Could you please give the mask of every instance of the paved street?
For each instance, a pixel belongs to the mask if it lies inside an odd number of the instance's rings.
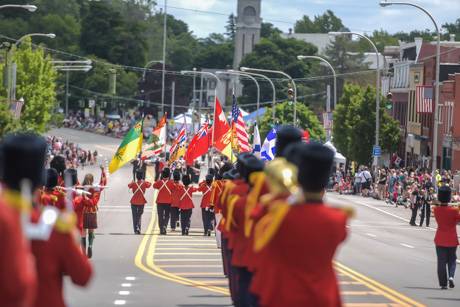
[[[81,290],[66,283],[66,298],[70,306],[112,306],[116,305],[137,306],[229,306],[228,287],[222,274],[220,252],[216,247],[214,237],[202,237],[200,208],[194,209],[191,236],[183,237],[174,232],[166,236],[158,236],[155,215],[150,204],[143,217],[143,236],[133,235],[129,202],[130,194],[125,187],[132,178],[131,167],[127,166],[117,172],[109,178],[109,188],[105,191],[100,203],[99,220],[100,227],[97,232],[93,262],[96,274],[89,288]],[[445,291],[438,290],[435,253],[433,241],[434,228],[408,226],[409,209],[395,208],[375,200],[328,193],[328,202],[338,206],[354,206],[358,216],[352,220],[348,239],[339,252],[336,266],[343,297],[348,306],[458,306],[460,302],[460,293],[458,289]],[[97,149],[104,158],[109,159],[121,140],[67,129],[57,129],[49,133],[77,142],[85,149]],[[78,171],[81,178],[87,170],[93,172],[98,179],[98,169],[94,167]],[[153,200],[153,191],[149,190],[148,199]]]

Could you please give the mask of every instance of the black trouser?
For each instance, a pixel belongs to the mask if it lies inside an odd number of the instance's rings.
[[[421,215],[420,224],[418,225],[422,226],[425,218],[426,218],[426,226],[428,227],[430,223],[431,209],[431,207],[429,203],[423,203],[421,207]]]
[[[209,209],[211,208],[203,208],[201,209],[202,213],[203,228],[206,235],[207,231],[212,231],[213,229],[213,221],[215,217],[214,212]]]
[[[175,230],[176,228],[177,221],[179,220],[179,216],[180,212],[178,207],[173,207],[171,206],[170,212],[170,216],[171,220],[170,221],[170,225],[171,229]]]
[[[239,277],[238,284],[238,288],[240,300],[240,306],[245,307],[254,307],[258,306],[258,300],[256,296],[252,294],[249,290],[251,283],[253,275],[253,273],[248,270],[244,267],[239,267],[237,268]]]
[[[221,240],[221,249],[223,268],[224,274],[225,276],[229,276],[229,271],[227,259],[227,246],[228,240],[224,237],[222,235]]]
[[[170,208],[171,208],[170,204],[160,203],[158,205],[157,203],[157,208],[159,223],[160,230],[165,231],[168,225],[169,220],[170,216]]]
[[[420,207],[420,205],[418,204],[414,204],[411,209],[412,211],[411,220],[410,218],[410,223],[411,225],[415,225],[416,223],[416,219],[418,210]]]
[[[180,214],[181,224],[182,234],[184,234],[188,233],[190,226],[192,211],[192,209],[182,209],[180,210]]]
[[[457,260],[456,253],[457,247],[446,247],[436,246],[437,260],[437,269],[439,284],[442,287],[446,287],[449,278],[454,278],[456,267],[456,258]]]
[[[141,230],[141,219],[144,209],[144,205],[131,205],[132,215],[133,222],[133,226],[134,232],[140,232]]]

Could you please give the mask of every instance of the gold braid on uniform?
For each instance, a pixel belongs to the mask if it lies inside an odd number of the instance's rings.
[[[77,217],[75,213],[71,212],[64,212],[66,213],[61,213],[56,221],[55,226],[55,228],[57,232],[67,234],[65,233],[70,233],[75,229],[77,221]]]
[[[252,188],[247,198],[247,202],[245,208],[245,218],[244,231],[245,237],[249,237],[253,226],[254,221],[250,218],[252,210],[254,209],[257,204],[261,191],[266,179],[265,172],[256,172],[251,174],[249,179],[251,184],[252,184]]]
[[[275,236],[281,225],[291,206],[285,201],[275,201],[269,208],[269,212],[256,224],[254,234],[254,248],[255,252],[258,252],[266,246],[272,239]]]
[[[227,216],[225,225],[225,229],[228,231],[230,231],[231,225],[234,224],[233,219],[233,214],[236,202],[238,201],[240,197],[237,195],[231,195],[229,199],[228,198],[227,211]]]
[[[3,197],[7,205],[8,205],[12,208],[20,212],[27,212],[31,211],[32,207],[32,203],[24,199],[21,195],[21,193],[15,191],[9,190],[5,190],[3,193]]]

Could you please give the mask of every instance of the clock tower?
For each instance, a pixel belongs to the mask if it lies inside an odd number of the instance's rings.
[[[235,40],[234,61],[233,65],[234,69],[238,69],[241,61],[245,55],[252,52],[255,46],[260,40],[260,35],[262,20],[260,16],[261,10],[261,0],[238,0],[237,11]]]

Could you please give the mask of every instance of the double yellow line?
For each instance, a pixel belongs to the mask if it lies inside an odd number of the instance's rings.
[[[143,238],[136,254],[134,263],[138,268],[147,273],[154,276],[170,281],[184,285],[193,287],[225,295],[229,295],[229,291],[225,288],[210,285],[206,283],[197,281],[182,277],[166,271],[157,265],[155,263],[154,258],[156,245],[158,238],[158,234],[154,234],[154,230],[156,230],[157,223],[155,210],[152,210],[151,220],[146,233]]]
[[[351,269],[344,265],[334,261],[336,271],[356,281],[388,299],[393,302],[398,304],[402,306],[425,307],[425,305],[421,304],[406,296],[378,282]]]

